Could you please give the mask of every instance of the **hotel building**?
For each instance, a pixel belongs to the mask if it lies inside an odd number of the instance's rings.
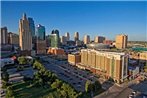
[[[113,78],[115,82],[119,83],[123,82],[125,78],[127,78],[128,59],[128,55],[127,55],[124,53],[110,52],[104,51],[100,51],[89,49],[82,49],[81,52],[81,63],[77,65],[83,68],[91,70],[93,73],[101,75],[102,77],[109,78],[109,77]]]

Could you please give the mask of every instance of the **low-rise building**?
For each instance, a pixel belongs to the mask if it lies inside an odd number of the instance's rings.
[[[47,54],[58,55],[64,55],[65,53],[63,49],[59,48],[49,48],[47,52]]]
[[[76,64],[81,62],[81,55],[79,54],[68,54],[68,62],[73,65],[77,65]]]
[[[104,39],[103,44],[112,45],[113,43],[113,41],[111,40],[105,40]]]
[[[128,75],[130,79],[132,79],[136,78],[139,73],[139,66],[129,66],[128,71]]]

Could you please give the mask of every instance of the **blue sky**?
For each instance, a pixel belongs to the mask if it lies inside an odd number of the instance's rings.
[[[46,35],[50,34],[50,32],[54,29],[58,29],[60,33],[60,35],[64,35],[66,31],[67,32],[71,33],[70,34],[71,39],[73,39],[74,32],[79,32],[81,40],[85,34],[91,35],[90,36],[92,40],[96,36],[104,36],[108,39],[110,39],[114,40],[116,35],[121,33],[126,34],[129,36],[129,40],[147,40],[147,29],[146,31],[147,25],[146,27],[147,19],[147,2],[128,2],[130,1],[122,2],[123,1],[115,2],[113,1],[109,2],[95,1],[91,2],[89,1],[81,2],[77,2],[69,1],[71,2],[64,1],[60,2],[42,1],[24,1],[20,2],[16,1],[2,1],[1,4],[1,26],[7,26],[9,31],[13,32],[18,33],[18,22],[24,12],[26,13],[28,17],[32,17],[35,21],[35,25],[40,24],[45,26],[46,30]]]

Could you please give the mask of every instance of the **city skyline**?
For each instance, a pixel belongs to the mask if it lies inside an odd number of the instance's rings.
[[[35,23],[35,27],[39,24],[41,24],[45,26],[46,30],[46,35],[49,35],[53,29],[58,29],[60,34],[60,35],[64,35],[67,32],[69,32],[72,40],[73,40],[75,32],[79,32],[79,36],[80,40],[83,40],[84,36],[85,35],[89,34],[91,38],[93,41],[95,36],[104,36],[109,39],[114,40],[117,34],[122,34],[120,33],[126,34],[129,36],[128,40],[132,40],[145,41],[146,39],[146,27],[146,6],[145,8],[146,2],[64,2],[53,2],[49,1],[43,2],[31,2],[33,1],[18,2],[6,1],[8,2],[1,1],[2,7],[2,19],[1,17],[2,22],[1,27],[6,26],[8,27],[8,31],[14,32],[18,34],[18,21],[21,17],[24,12],[28,15],[26,16],[33,18],[33,19]],[[113,33],[109,34],[107,34],[111,32]]]

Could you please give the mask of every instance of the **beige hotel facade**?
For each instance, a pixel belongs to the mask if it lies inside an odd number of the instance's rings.
[[[128,59],[128,55],[127,55],[124,53],[110,52],[104,51],[100,51],[89,49],[82,49],[81,52],[81,63],[76,65],[80,67],[82,66],[84,68],[91,70],[93,73],[98,74],[108,79],[109,77],[113,78],[115,82],[119,83],[123,82],[125,78],[127,78]]]

